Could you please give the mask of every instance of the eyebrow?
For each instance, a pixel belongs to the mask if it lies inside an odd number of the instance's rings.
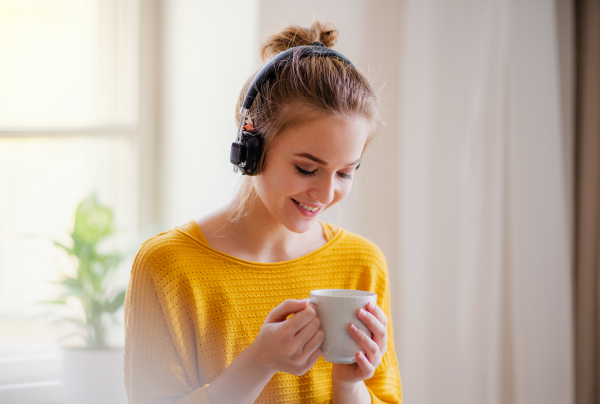
[[[316,162],[324,166],[328,166],[328,163],[323,160],[308,153],[296,153],[295,156],[306,158]],[[347,165],[350,166],[357,164],[361,162],[361,158],[359,158],[359,159],[351,163]]]

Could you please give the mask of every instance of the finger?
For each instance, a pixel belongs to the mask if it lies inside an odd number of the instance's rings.
[[[385,352],[387,345],[387,327],[376,317],[372,313],[362,309],[359,309],[357,315],[360,321],[364,323],[369,329],[373,334],[373,339],[377,344],[381,352]]]
[[[301,329],[296,333],[294,337],[301,341],[307,342],[309,340],[319,331],[320,326],[320,322],[318,318],[314,317]]]
[[[322,352],[320,348],[317,348],[307,360],[308,368],[311,369],[318,360],[321,355]]]
[[[354,328],[352,323],[349,328],[351,334],[359,344],[363,348],[371,363],[375,363],[379,360],[377,356],[381,356],[380,351],[379,345],[377,343],[361,330],[355,327]]]
[[[322,343],[324,339],[324,333],[320,330],[313,335],[313,336],[305,345],[303,349],[303,355],[307,355],[314,352],[316,350],[321,351],[320,346]]]
[[[280,322],[285,320],[291,314],[297,313],[305,309],[308,303],[306,299],[300,300],[292,299],[288,299],[273,309],[272,310],[267,317],[267,322]],[[296,316],[294,315],[292,318]]]
[[[367,305],[366,309],[371,313],[387,328],[388,324],[388,319],[386,315],[382,309],[376,304],[369,302]]]
[[[359,309],[357,313],[359,320],[365,324],[373,333],[373,334],[382,335],[387,333],[387,329],[385,325],[372,313],[368,311],[363,309]]]
[[[355,356],[356,361],[360,368],[362,372],[362,377],[364,377],[364,379],[368,379],[372,377],[374,374],[375,367],[361,351],[358,351]]]
[[[308,304],[305,309],[297,313],[292,317],[287,320],[289,322],[290,332],[294,335],[298,334],[302,330],[309,324],[316,319],[316,311],[311,307]]]
[[[386,353],[387,347],[388,335],[387,337],[389,323],[388,318],[383,310],[375,303],[371,302],[367,305],[367,310],[381,322],[385,328],[385,336],[380,339],[375,339],[379,346],[382,357]]]

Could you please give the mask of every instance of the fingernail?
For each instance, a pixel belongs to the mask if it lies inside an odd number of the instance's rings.
[[[369,302],[368,304],[368,308],[370,309],[374,309],[374,306],[372,302]]]
[[[361,308],[359,312],[359,316],[362,317],[366,317],[367,314],[366,311]]]
[[[350,327],[351,329],[351,330],[355,332],[357,331],[357,327],[353,324],[352,323]]]

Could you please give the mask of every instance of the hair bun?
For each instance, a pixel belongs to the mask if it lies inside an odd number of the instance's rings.
[[[261,49],[261,58],[263,63],[278,54],[288,49],[299,46],[309,45],[317,41],[322,43],[329,48],[333,47],[337,41],[339,33],[332,23],[324,24],[315,20],[310,28],[306,29],[296,25],[289,26],[267,37],[262,44]]]

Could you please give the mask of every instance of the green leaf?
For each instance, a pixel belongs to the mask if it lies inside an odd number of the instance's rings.
[[[54,245],[55,245],[63,249],[70,255],[74,255],[74,251],[73,249],[68,247],[57,241],[53,241]]]
[[[81,279],[72,278],[68,277],[61,282],[62,286],[63,284],[68,290],[62,294],[65,296],[73,296],[77,297],[82,300],[86,299],[88,294],[85,289],[85,286]]]
[[[110,208],[99,205],[94,193],[82,201],[77,208],[76,213],[75,227],[72,235],[77,235],[81,240],[88,244],[96,245],[99,241],[113,232],[112,222],[113,220],[113,215]]]
[[[73,291],[82,291],[84,290],[84,286],[81,279],[74,278],[70,277],[68,277],[61,281],[61,284]]]

